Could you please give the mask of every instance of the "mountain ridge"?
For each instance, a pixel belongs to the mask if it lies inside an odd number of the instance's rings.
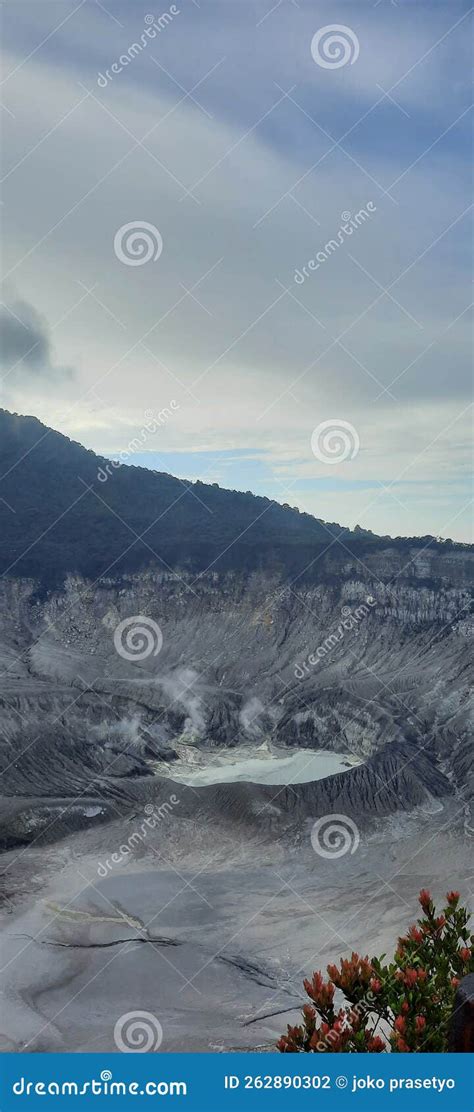
[[[331,555],[360,557],[388,548],[406,552],[414,545],[429,545],[434,552],[458,552],[471,549],[466,544],[429,538],[380,537],[358,527],[353,531],[336,523],[329,523],[266,497],[180,479],[168,474],[126,464],[114,467],[109,460],[32,418],[0,410],[0,518],[3,526],[0,544],[0,573],[33,578],[54,586],[70,572],[97,579],[114,569],[114,574],[135,573],[156,562],[169,571],[176,568],[200,575],[207,571],[267,570],[313,581],[318,570],[314,567],[330,551]]]

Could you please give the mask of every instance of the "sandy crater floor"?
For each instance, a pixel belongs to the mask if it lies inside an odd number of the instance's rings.
[[[4,882],[11,884],[1,941],[2,987],[5,1001],[0,1020],[0,1049],[20,1051],[114,1051],[114,1024],[125,1014],[140,1009],[155,1014],[163,1029],[162,1051],[212,1051],[271,1048],[303,1001],[302,977],[353,949],[380,955],[416,916],[416,896],[421,886],[430,886],[436,896],[455,886],[468,898],[473,879],[469,845],[453,800],[433,814],[419,811],[380,822],[373,834],[362,835],[356,853],[325,861],[311,849],[310,824],[305,823],[294,845],[230,835],[217,821],[204,829],[194,820],[158,828],[132,859],[110,868],[102,879],[97,866],[124,842],[124,827],[133,832],[133,823],[116,822],[75,835],[58,845],[13,852],[3,858]]]

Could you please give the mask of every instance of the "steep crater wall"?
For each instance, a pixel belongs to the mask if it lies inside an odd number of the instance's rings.
[[[70,576],[63,589],[44,595],[31,580],[2,580],[0,725],[4,796],[20,836],[22,807],[47,806],[49,836],[59,833],[54,814],[69,800],[71,825],[89,818],[72,800],[100,801],[91,821],[107,820],[113,807],[136,806],[136,801],[153,797],[157,773],[172,778],[177,749],[270,744],[335,750],[363,758],[364,766],[313,784],[292,786],[284,808],[285,792],[279,792],[278,815],[323,807],[367,815],[415,806],[427,797],[459,792],[468,799],[473,754],[469,738],[472,628],[470,613],[472,558],[466,551],[445,556],[414,550],[402,565],[400,554],[389,549],[368,560],[326,558],[314,586],[281,583],[276,575],[208,574],[197,579],[178,573],[150,572],[92,583]],[[251,817],[257,796],[269,806],[273,787],[236,784],[198,790],[204,805]],[[159,628],[162,646],[139,658],[127,659],[116,648],[119,623],[137,623],[140,615]]]

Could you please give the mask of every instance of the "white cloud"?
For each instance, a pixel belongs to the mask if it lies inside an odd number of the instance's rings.
[[[252,67],[248,83],[232,57],[203,84],[198,95],[213,116],[211,120],[188,99],[173,110],[182,93],[144,56],[102,92],[93,83],[92,68],[113,59],[130,26],[92,39],[93,59],[83,57],[91,26],[87,7],[62,30],[62,48],[48,61],[41,50],[6,84],[12,112],[9,166],[25,159],[4,183],[10,230],[6,254],[15,286],[49,322],[59,360],[78,368],[76,395],[65,403],[40,394],[28,400],[40,417],[99,451],[113,451],[131,427],[140,427],[145,409],[158,409],[176,397],[181,409],[159,435],[160,451],[263,447],[276,475],[297,480],[323,475],[308,452],[312,428],[325,417],[343,416],[363,432],[363,449],[351,466],[350,479],[391,481],[418,455],[416,478],[458,479],[465,466],[465,409],[469,394],[467,317],[452,325],[468,305],[463,151],[440,143],[394,187],[395,205],[376,183],[386,186],[403,172],[430,142],[414,144],[413,124],[407,123],[407,142],[387,143],[382,133],[358,150],[355,133],[347,149],[363,170],[338,149],[328,154],[329,142],[288,99],[270,112],[277,96],[275,67],[284,54],[283,88],[300,81],[293,95],[306,110],[311,69],[298,73],[300,39],[286,43],[264,23],[265,43],[274,34],[275,52],[271,62],[265,50],[261,86]],[[310,113],[338,135],[349,89],[357,98],[359,115],[385,66],[385,86],[443,31],[433,24],[418,47],[413,22],[399,28],[396,51],[381,24],[369,23],[372,48],[359,70],[350,66],[333,104],[336,119],[327,124],[331,97],[318,72]],[[113,254],[115,230],[135,219],[156,224],[165,244],[159,261],[135,268],[122,265]],[[343,211],[355,212],[372,199],[376,214],[299,287],[293,275],[337,233]],[[301,504],[320,515],[343,521],[354,518],[354,494],[330,495],[301,492]],[[226,37],[208,11],[200,75],[225,53]],[[166,43],[166,68],[195,67],[194,48],[175,30]],[[422,82],[421,69],[403,102],[425,113],[431,70]],[[427,499],[420,531],[436,531],[436,506]],[[158,123],[146,141],[150,153],[133,144]],[[393,398],[376,396],[397,377]],[[18,379],[15,408],[27,405]],[[199,205],[183,192],[202,177],[195,190]],[[463,119],[448,139],[450,145],[467,125]],[[250,33],[240,25],[239,51]],[[79,80],[94,93],[83,101]],[[374,508],[369,527],[378,528],[379,519]],[[389,291],[398,306],[382,291],[403,274]],[[264,112],[267,118],[242,138]],[[239,111],[231,103],[243,91]],[[454,435],[441,431],[453,421]]]

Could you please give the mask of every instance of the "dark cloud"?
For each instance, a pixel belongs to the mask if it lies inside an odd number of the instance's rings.
[[[54,359],[48,323],[29,302],[17,300],[8,305],[2,304],[0,308],[0,361],[7,377],[9,371],[14,379],[28,377],[32,379],[58,383],[62,380],[70,380],[74,375],[74,368],[57,365]]]

